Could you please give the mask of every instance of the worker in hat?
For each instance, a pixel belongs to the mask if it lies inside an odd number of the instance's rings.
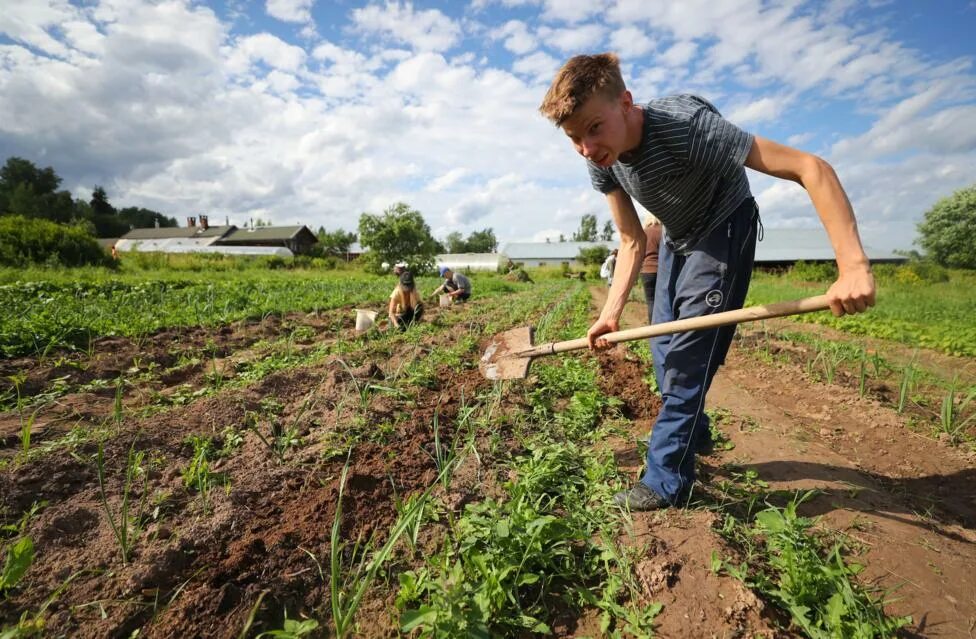
[[[433,292],[433,297],[443,292],[452,298],[452,301],[458,301],[463,302],[470,298],[472,290],[471,280],[460,273],[453,272],[451,268],[446,266],[439,267],[439,274],[446,281]]]
[[[391,325],[401,330],[406,330],[411,323],[420,321],[423,314],[423,302],[416,288],[413,276],[408,270],[401,269],[396,287],[392,291],[388,307],[388,315]]]

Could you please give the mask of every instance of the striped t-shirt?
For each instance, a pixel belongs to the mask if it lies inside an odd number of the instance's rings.
[[[716,108],[703,98],[692,95],[679,95],[649,101],[644,107],[644,130],[641,144],[626,163],[620,159],[607,169],[587,160],[593,187],[606,194],[620,187],[663,222],[670,248],[681,255],[690,252],[700,240],[727,218],[751,193],[743,164],[753,143],[753,136],[723,119]]]

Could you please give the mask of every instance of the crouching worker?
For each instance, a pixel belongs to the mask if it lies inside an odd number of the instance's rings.
[[[472,291],[471,280],[462,274],[453,272],[449,267],[443,266],[439,270],[440,276],[445,279],[444,283],[434,291],[433,295],[435,296],[443,292],[452,298],[452,301],[458,301],[462,302],[469,299]]]
[[[411,323],[420,321],[423,314],[423,305],[422,300],[416,289],[412,274],[405,270],[399,275],[399,280],[391,295],[388,308],[388,315],[392,326],[404,331]]]

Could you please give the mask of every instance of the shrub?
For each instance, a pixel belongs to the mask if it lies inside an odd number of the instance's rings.
[[[919,237],[918,242],[936,263],[943,266],[972,269],[976,267],[976,185],[956,191],[952,196],[940,200],[925,214],[924,221],[918,225]]]
[[[816,282],[830,282],[836,280],[837,274],[836,264],[832,262],[812,263],[802,261],[798,261],[790,268],[790,275],[795,279],[803,281]]]
[[[20,216],[1,216],[0,221],[0,265],[19,267],[38,265],[74,267],[87,265],[100,266],[113,266],[114,262],[91,236],[82,229],[45,220]]]

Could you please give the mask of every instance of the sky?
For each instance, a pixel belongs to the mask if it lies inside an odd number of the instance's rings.
[[[585,213],[609,220],[605,198],[591,188],[583,159],[574,152],[568,138],[537,111],[558,66],[574,54],[613,51],[620,55],[625,81],[638,102],[675,93],[696,93],[714,103],[726,118],[749,132],[815,153],[833,164],[853,204],[865,244],[878,249],[912,249],[917,224],[936,201],[976,182],[976,0],[681,0],[527,0],[417,1],[231,0],[224,2],[109,0],[0,0],[0,162],[13,155],[54,168],[74,195],[88,200],[95,184],[104,187],[115,207],[143,206],[179,219],[207,213],[212,223],[244,224],[248,219],[355,231],[361,212],[378,213],[400,201],[420,211],[437,237],[491,228],[503,243],[570,236]],[[819,226],[818,217],[802,187],[748,170],[766,228]]]

